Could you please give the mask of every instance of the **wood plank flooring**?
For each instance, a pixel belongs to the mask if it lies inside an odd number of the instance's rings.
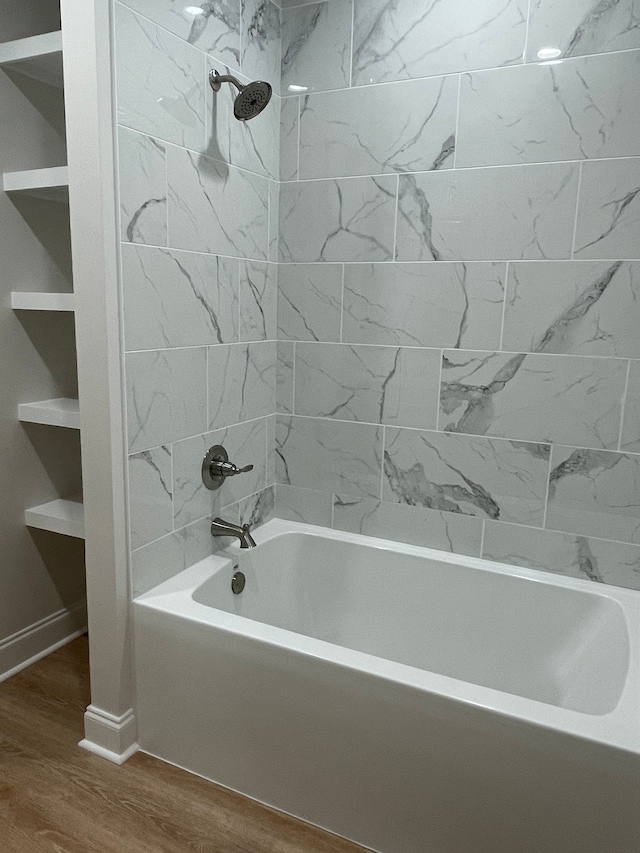
[[[362,853],[363,848],[305,824],[141,753],[119,767],[76,747],[83,734],[83,713],[89,701],[88,658],[87,640],[83,636],[0,685],[0,853],[206,853]]]

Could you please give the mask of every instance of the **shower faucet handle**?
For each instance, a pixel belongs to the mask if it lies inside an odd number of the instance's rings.
[[[224,482],[226,478],[251,471],[254,467],[252,463],[243,467],[239,467],[233,463],[229,462],[228,454],[225,448],[221,445],[216,445],[211,447],[204,458],[201,471],[204,485],[211,490],[216,490],[220,488]]]
[[[211,463],[211,470],[216,474],[226,477],[233,476],[251,471],[254,466],[250,464],[240,468],[233,463],[221,461],[215,461]]]

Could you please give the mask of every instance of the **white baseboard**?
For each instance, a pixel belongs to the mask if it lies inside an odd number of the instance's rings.
[[[94,705],[89,705],[85,714],[85,738],[79,742],[78,746],[117,764],[122,764],[129,758],[138,751],[136,721],[132,708],[119,717],[113,715]]]
[[[86,602],[82,601],[71,607],[62,609],[24,629],[0,641],[0,683],[56,650],[85,632],[87,623]]]

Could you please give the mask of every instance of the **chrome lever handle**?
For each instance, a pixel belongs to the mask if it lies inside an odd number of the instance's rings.
[[[251,471],[255,467],[251,464],[240,468],[234,464],[229,462],[215,460],[211,462],[211,472],[213,476],[221,476],[226,477],[233,476]]]

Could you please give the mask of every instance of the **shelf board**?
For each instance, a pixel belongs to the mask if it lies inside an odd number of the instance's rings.
[[[68,170],[66,166],[16,172],[6,172],[3,176],[3,183],[4,191],[8,193],[18,193],[27,194],[46,199],[64,202],[68,201]]]
[[[61,30],[12,41],[0,44],[0,67],[16,71],[24,75],[57,87],[63,87],[62,38]]]
[[[49,311],[66,312],[71,312],[75,311],[74,293],[43,292],[11,292],[11,306],[13,310]]]
[[[51,502],[25,510],[25,522],[27,526],[62,534],[77,538],[84,539],[84,508],[82,503],[66,500],[58,499]]]
[[[78,399],[60,398],[18,405],[18,415],[19,421],[75,429],[80,429],[80,417]]]

